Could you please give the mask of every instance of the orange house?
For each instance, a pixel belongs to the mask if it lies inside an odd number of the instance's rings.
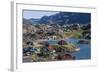
[[[48,47],[49,50],[52,50],[53,48],[50,44]]]

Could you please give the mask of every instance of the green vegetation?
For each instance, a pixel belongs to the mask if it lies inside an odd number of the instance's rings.
[[[52,47],[57,49],[60,48],[65,50],[66,51],[71,52],[75,51],[76,48],[74,44],[70,43],[63,45],[57,45],[59,44],[53,45],[52,46]]]
[[[78,39],[82,37],[82,31],[68,31],[70,32],[65,32],[66,37],[72,38],[70,37],[74,38],[78,38]]]

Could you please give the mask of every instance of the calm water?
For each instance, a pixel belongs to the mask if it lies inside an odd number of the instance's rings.
[[[76,45],[76,46],[80,48],[80,51],[72,53],[71,54],[76,57],[76,59],[80,60],[81,59],[91,59],[91,45],[89,44],[77,44],[78,40],[79,39],[71,38],[70,39],[66,39],[66,42],[72,43]],[[48,42],[51,44],[57,44],[58,41],[56,40],[49,40]]]
[[[77,44],[78,40],[79,39],[72,38],[70,39],[67,40],[67,41],[74,44],[81,49],[80,50],[80,51],[72,53],[72,55],[76,57],[76,59],[91,59],[91,45],[89,44]]]

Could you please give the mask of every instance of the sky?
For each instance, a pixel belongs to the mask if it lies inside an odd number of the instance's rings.
[[[40,11],[28,10],[23,10],[23,18],[29,19],[32,18],[38,19],[44,16],[48,16],[53,15],[59,12],[49,11]]]

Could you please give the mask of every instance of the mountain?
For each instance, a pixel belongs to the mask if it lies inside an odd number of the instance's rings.
[[[60,12],[54,15],[48,16],[43,16],[39,21],[40,24],[44,24],[48,23],[53,24],[58,24],[60,25],[69,24],[77,23],[82,24],[86,24],[91,22],[91,14],[89,13],[80,13],[66,12]]]
[[[79,24],[90,24],[91,20],[91,14],[89,13],[82,13],[68,12],[59,12],[59,13],[49,16],[44,16],[39,19],[33,19],[35,18],[27,19],[24,18],[23,21],[24,24],[57,24],[61,25],[70,24],[78,23]]]
[[[27,19],[23,18],[23,24],[26,24],[29,25],[27,24],[31,25],[32,24],[29,19]]]
[[[28,20],[33,24],[38,24],[39,19],[36,19],[32,18]]]

